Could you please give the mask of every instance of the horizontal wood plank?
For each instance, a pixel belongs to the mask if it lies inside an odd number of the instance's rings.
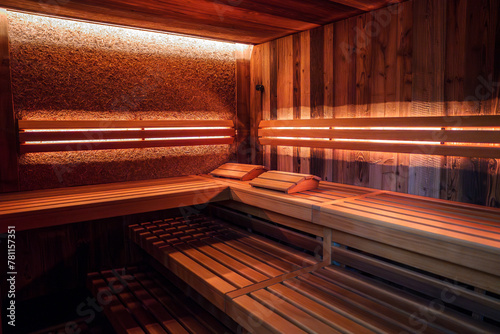
[[[500,158],[500,146],[496,147],[488,146],[471,146],[420,144],[387,143],[369,142],[357,142],[317,140],[283,139],[261,138],[259,142],[263,145],[275,145],[301,147],[336,149],[363,151],[392,152],[397,153],[420,154],[451,156],[473,157],[478,158]]]
[[[364,140],[380,140],[403,141],[418,141],[441,142],[483,143],[500,143],[500,137],[497,131],[475,131],[467,130],[463,131],[447,130],[375,130],[371,130],[367,129],[361,130],[310,129],[259,129],[259,136],[264,137],[283,137],[306,138],[320,138],[341,139]]]
[[[18,120],[18,126],[20,130],[64,129],[95,129],[118,128],[122,129],[133,128],[158,128],[197,127],[225,127],[234,128],[234,122],[230,120],[56,120]]]
[[[312,127],[316,128],[329,127],[403,127],[427,127],[452,128],[475,127],[496,127],[500,126],[500,115],[485,115],[483,116],[442,116],[420,117],[381,117],[359,118],[312,119],[282,120],[264,120],[260,122],[259,127],[264,128],[291,127]]]
[[[22,154],[27,153],[46,152],[67,151],[98,150],[121,149],[143,148],[162,147],[187,146],[212,145],[229,145],[234,142],[234,138],[230,137],[225,138],[188,139],[158,140],[141,140],[127,141],[105,142],[92,142],[70,143],[23,144],[20,145],[20,151]]]
[[[40,141],[70,141],[79,140],[83,141],[90,140],[130,139],[163,138],[192,137],[204,137],[227,136],[231,137],[235,135],[234,129],[226,128],[228,129],[189,129],[167,130],[140,130],[118,131],[107,131],[107,129],[103,129],[98,131],[67,131],[23,132],[19,133],[19,142]]]

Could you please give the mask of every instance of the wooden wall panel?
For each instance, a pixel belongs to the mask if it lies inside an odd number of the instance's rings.
[[[334,23],[292,36],[293,72],[293,84],[290,93],[293,97],[293,118],[302,118],[306,115],[312,118],[442,116],[499,114],[500,43],[498,15],[499,0],[466,0],[448,1],[411,0]],[[367,152],[351,150],[333,150],[294,148],[293,163],[285,170],[307,172],[337,182],[499,207],[500,161],[493,159],[475,159],[414,154]],[[274,64],[272,59],[262,59],[263,77],[275,75],[271,67],[266,75],[266,64]],[[272,49],[272,42],[263,45]]]
[[[299,33],[300,39],[300,46],[299,44],[300,52],[300,83],[299,81],[300,89],[300,119],[311,119],[310,102],[311,102],[310,72],[311,55],[310,48],[310,31]],[[310,162],[311,152],[310,148],[300,148],[298,152],[300,159],[300,166],[299,173],[310,174]]]
[[[311,59],[310,64],[310,101],[311,119],[322,118],[324,117],[324,42],[325,27],[320,27],[315,29],[311,30],[310,37],[310,55]],[[317,175],[324,178],[325,169],[324,166],[324,149],[311,149],[311,155],[310,170],[311,174]]]
[[[293,60],[293,35],[277,40],[277,65],[278,69],[277,78],[277,119],[282,120],[293,119],[293,114],[294,110],[293,105],[293,100],[294,96],[293,91],[293,79],[294,75]],[[285,146],[281,146],[277,148],[277,162],[278,170],[293,170],[293,147]]]
[[[0,188],[0,192],[9,192],[19,190],[19,183],[18,168],[19,170],[17,151],[17,132],[14,113],[11,80],[10,55],[9,47],[8,20],[5,10],[0,10],[0,130]]]
[[[250,116],[251,112],[250,97],[250,90],[251,76],[250,61],[252,54],[252,47],[244,47],[240,50],[235,51],[236,65],[236,98],[237,106],[235,119],[236,131],[236,138],[235,142],[236,146],[236,158],[237,162],[246,164],[251,163],[252,158],[251,143],[251,118],[254,116]]]
[[[258,140],[258,126],[263,117],[263,103],[265,94],[261,91],[257,91],[256,86],[259,85],[263,85],[262,66],[262,60],[264,45],[258,45],[253,48],[251,59],[252,59],[250,71],[250,114],[250,141],[251,155],[250,164],[263,165],[263,149]]]
[[[444,85],[445,49],[446,2],[416,0],[414,4],[413,15],[414,19],[413,34],[414,39],[413,66],[413,102],[411,112],[411,116],[434,115],[445,115],[444,104]],[[445,162],[443,157],[414,154],[410,158],[409,193],[436,198],[440,196],[441,184],[440,169],[444,167]]]
[[[411,112],[412,102],[413,70],[412,66],[413,48],[413,1],[408,1],[400,5],[397,10],[398,16],[397,55],[396,92],[396,114],[401,117],[409,116]],[[397,154],[397,166],[395,178],[396,187],[396,191],[404,193],[408,193],[409,167],[409,162],[410,156],[407,154]]]

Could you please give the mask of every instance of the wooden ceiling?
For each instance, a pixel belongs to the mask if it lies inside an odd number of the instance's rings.
[[[244,0],[0,0],[0,7],[29,12],[121,25],[165,31],[249,44],[258,44],[297,32],[309,29],[399,2],[404,0]]]

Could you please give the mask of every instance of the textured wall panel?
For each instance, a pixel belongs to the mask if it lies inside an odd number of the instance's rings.
[[[17,119],[124,119],[233,119],[236,107],[235,94],[235,51],[238,45],[171,35],[15,13],[9,13],[14,104]],[[22,190],[164,177],[207,172],[230,158],[233,149],[228,146],[214,146],[92,152],[71,152],[44,154],[28,154],[21,157],[20,176]]]

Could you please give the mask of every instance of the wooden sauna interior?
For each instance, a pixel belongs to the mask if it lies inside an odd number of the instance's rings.
[[[500,0],[154,0],[0,0],[0,164],[1,330],[10,333],[500,333]],[[122,283],[122,291],[108,289]]]

